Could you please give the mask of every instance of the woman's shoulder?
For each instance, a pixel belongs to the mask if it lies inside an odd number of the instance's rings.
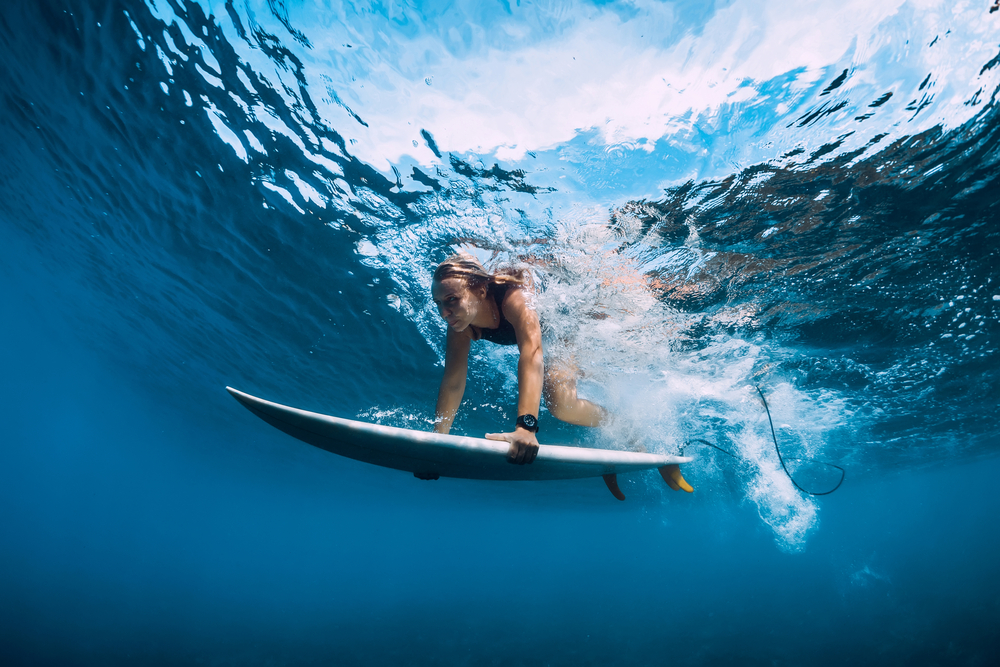
[[[495,284],[491,286],[491,293],[497,301],[499,305],[503,305],[512,300],[516,302],[524,302],[524,291],[527,287],[526,285],[517,283],[502,283],[500,284]]]
[[[534,314],[535,306],[532,298],[533,294],[529,285],[522,285],[512,284],[507,287],[506,293],[503,296],[502,303],[498,301],[498,305],[505,318],[510,321],[520,321],[529,313]]]

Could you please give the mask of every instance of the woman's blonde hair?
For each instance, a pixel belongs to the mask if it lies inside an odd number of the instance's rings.
[[[529,277],[523,269],[504,268],[496,273],[489,273],[477,259],[468,253],[459,253],[449,257],[436,268],[433,279],[438,282],[448,278],[458,277],[464,280],[469,288],[473,289],[483,285],[506,285],[529,286],[531,282]]]

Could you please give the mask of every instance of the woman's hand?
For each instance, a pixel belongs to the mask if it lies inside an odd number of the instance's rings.
[[[508,462],[521,465],[533,463],[537,455],[539,446],[535,433],[522,428],[518,427],[511,433],[488,433],[485,437],[490,440],[505,441],[510,442],[510,448],[507,455]]]

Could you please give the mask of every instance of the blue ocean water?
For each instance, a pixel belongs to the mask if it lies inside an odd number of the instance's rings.
[[[802,665],[806,664],[989,665],[1000,655],[998,436],[1000,302],[996,93],[1000,85],[1000,14],[987,2],[842,2],[827,8],[788,2],[376,2],[94,1],[0,3],[0,205],[3,326],[0,330],[0,653],[4,664]],[[614,500],[599,479],[550,483],[430,482],[330,455],[276,432],[229,398],[226,384],[293,406],[399,426],[428,429],[440,376],[443,329],[429,300],[430,269],[457,248],[495,265],[516,262],[533,268],[541,316],[581,369],[581,392],[616,412],[614,427],[596,431],[559,425],[542,409],[542,441],[619,448],[639,439],[652,451],[676,452],[687,439],[706,438],[737,455],[688,446],[691,495],[670,492],[655,473],[621,477],[626,503]],[[457,433],[494,431],[515,418],[516,358],[509,350],[476,349]],[[800,493],[781,469],[755,385],[765,391],[784,456],[829,461],[847,470],[843,487],[823,498]],[[797,483],[826,490],[838,480],[824,465],[790,462]]]

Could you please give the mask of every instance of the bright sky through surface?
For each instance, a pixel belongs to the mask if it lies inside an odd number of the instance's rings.
[[[656,162],[655,173],[588,179],[576,189],[591,192],[607,186],[619,197],[656,196],[663,187],[692,179],[718,178],[750,165],[777,159],[794,149],[807,154],[833,142],[840,153],[914,134],[939,125],[948,130],[970,119],[982,106],[976,92],[996,89],[1000,68],[982,68],[995,52],[995,19],[977,2],[847,0],[836,3],[742,0],[726,3],[632,1],[615,3],[555,2],[344,3],[327,0],[276,5],[259,0],[234,7],[244,25],[278,35],[304,66],[300,73],[290,60],[270,57],[238,37],[224,1],[203,3],[246,63],[291,92],[304,81],[322,119],[345,138],[349,153],[394,179],[392,167],[441,165],[421,131],[429,132],[440,151],[516,166],[527,157],[535,174],[574,164],[577,176],[612,152],[631,164]],[[285,123],[259,106],[249,111],[273,131],[301,142]],[[256,139],[218,132],[244,160]],[[147,4],[154,15],[183,26],[166,3]],[[185,31],[188,42],[206,47],[200,36]],[[303,150],[323,167],[321,150]],[[202,73],[215,86],[219,82],[211,73]],[[210,48],[201,48],[211,68]],[[561,180],[559,190],[575,189]]]
[[[380,169],[409,157],[424,165],[436,161],[419,132],[428,129],[442,151],[496,156],[504,161],[518,161],[529,151],[549,150],[587,131],[595,131],[605,145],[623,144],[653,152],[659,139],[688,145],[726,123],[736,146],[747,139],[738,132],[742,116],[752,112],[771,115],[773,132],[754,132],[764,154],[743,155],[743,161],[772,157],[801,139],[794,131],[785,131],[818,92],[846,68],[851,74],[838,94],[861,88],[834,119],[847,131],[861,129],[855,118],[871,102],[890,90],[898,96],[896,110],[865,129],[876,130],[904,122],[907,135],[943,121],[952,126],[966,120],[974,110],[962,105],[980,86],[978,69],[995,48],[991,25],[978,2],[878,2],[851,0],[837,3],[739,1],[700,8],[701,3],[628,2],[581,9],[580,3],[539,3],[505,8],[503,4],[455,3],[436,9],[428,2],[415,9],[395,2],[382,9],[308,4],[289,7],[291,25],[301,27],[313,48],[301,50],[310,83],[325,82],[332,93],[319,107],[326,119],[349,137],[354,155]],[[905,108],[927,75],[947,83],[935,91],[938,108],[911,123],[913,111]],[[892,80],[880,80],[881,71],[891,73]]]

